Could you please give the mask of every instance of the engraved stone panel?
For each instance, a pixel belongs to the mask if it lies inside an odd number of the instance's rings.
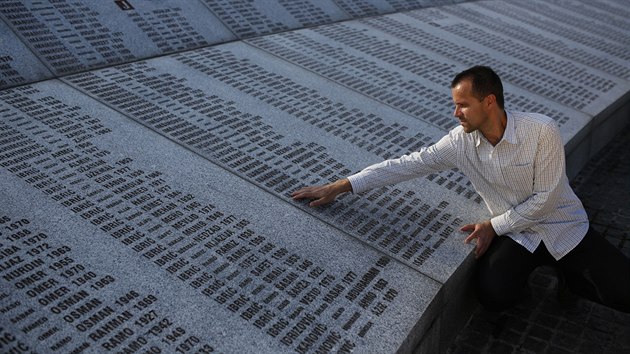
[[[34,81],[43,80],[54,76],[36,57],[14,34],[11,30],[4,22],[0,20],[0,89],[2,89]]]
[[[518,47],[518,43],[446,14],[449,9],[455,9],[459,6],[448,6],[437,9],[435,8],[365,20],[367,24],[399,38],[438,53],[467,67],[481,63],[493,67],[501,76],[503,81],[528,92],[528,96],[534,94],[565,107],[557,113],[536,109],[562,122],[566,107],[592,115],[598,114],[606,107],[619,98],[627,91],[626,82],[611,75],[607,75],[583,65],[571,65],[576,71],[562,69],[566,61],[547,55],[551,62],[539,63],[539,54],[546,55],[526,47]],[[506,102],[519,101],[512,100],[507,95]],[[593,85],[585,84],[592,81]]]
[[[468,0],[383,0],[333,0],[335,4],[336,4],[352,18],[357,18],[395,12],[406,11],[427,7],[438,6],[460,2]]]
[[[446,7],[440,10],[468,20],[473,24],[481,26],[497,34],[502,34],[510,39],[510,47],[494,45],[507,51],[514,47],[509,54],[528,57],[533,63],[542,67],[552,67],[558,72],[571,79],[577,79],[579,82],[597,87],[602,85],[600,78],[589,78],[593,81],[584,80],[581,76],[585,70],[576,65],[584,65],[604,72],[612,76],[628,80],[630,76],[630,69],[621,63],[615,63],[614,59],[607,56],[598,55],[598,53],[577,48],[570,48],[566,40],[554,39],[554,35],[547,33],[538,33],[535,27],[517,23],[518,18],[512,18],[494,13],[482,7],[469,4],[460,6]],[[535,56],[527,55],[529,53],[535,54]]]
[[[449,87],[453,74],[476,63],[495,67],[504,80],[507,108],[544,113],[556,120],[569,151],[584,149],[597,119],[605,120],[630,90],[628,10],[623,0],[579,2],[573,0],[531,1],[482,1],[435,7],[459,0],[356,0],[138,1],[14,1],[0,2],[0,71],[0,284],[0,351],[57,353],[100,352],[262,353],[409,352],[427,333],[439,335],[467,295],[461,289],[473,245],[464,245],[460,225],[489,217],[480,197],[459,170],[447,171],[357,195],[348,193],[327,207],[311,208],[290,198],[290,192],[302,186],[338,180],[370,164],[416,151],[437,141],[455,125]],[[58,76],[64,77],[28,85],[23,84]],[[322,25],[356,17],[363,19]],[[434,344],[422,350],[438,352]]]
[[[341,10],[332,0],[276,0],[272,1],[262,0],[239,1],[225,0],[200,0],[239,38],[243,38],[284,31],[292,29],[314,26],[349,19],[348,15]]]
[[[627,46],[623,46],[618,43],[613,43],[611,37],[602,38],[594,36],[586,31],[582,31],[581,28],[566,28],[551,19],[539,16],[527,10],[505,2],[493,2],[492,4],[484,2],[478,2],[465,5],[482,10],[493,18],[499,17],[504,18],[503,22],[507,22],[512,25],[506,28],[506,33],[529,44],[566,57],[576,62],[585,64],[600,70],[628,80],[628,56],[630,52]],[[526,27],[526,31],[518,33],[517,28]],[[627,31],[627,24],[618,29]],[[561,13],[571,9],[562,9]],[[606,44],[610,44],[609,48]]]
[[[161,134],[280,198],[290,202],[289,193],[302,185],[323,183],[336,180],[384,158],[403,155],[440,138],[444,132],[352,93],[317,76],[300,71],[299,81],[294,81],[296,67],[290,67],[244,44],[229,44],[217,49],[208,49],[71,76],[66,79],[71,84]],[[440,281],[445,281],[467,254],[461,247],[461,240],[451,236],[463,219],[479,217],[480,198],[465,177],[456,171],[449,171],[402,185],[375,190],[365,197],[348,195],[329,207],[317,209],[302,208],[308,213]]]
[[[316,73],[376,100],[445,130],[453,128],[457,124],[452,115],[452,105],[449,87],[452,76],[475,60],[466,58],[469,49],[449,40],[442,39],[429,30],[425,31],[387,16],[374,18],[360,22],[349,22],[305,30],[295,31],[247,40],[248,43]],[[512,71],[500,72],[505,79],[507,109],[511,109],[544,113],[557,120],[566,142],[587,124],[589,117],[576,109],[569,108],[545,97],[533,95],[531,91],[535,77],[521,77]],[[591,75],[586,78],[606,84],[601,90],[618,93],[625,88],[618,79]],[[438,9],[427,9],[408,13],[409,16],[434,16]],[[598,100],[604,103],[611,104],[610,100]],[[581,67],[582,76],[588,68]]]
[[[550,20],[554,22],[554,30],[566,34],[571,34],[571,38],[583,43],[588,43],[594,48],[599,49],[613,55],[623,57],[627,57],[628,53],[627,46],[630,38],[628,33],[624,29],[624,24],[620,21],[615,21],[615,17],[609,13],[605,18],[601,16],[594,15],[592,10],[585,8],[584,4],[575,3],[574,1],[555,1],[551,4],[539,0],[530,2],[522,2],[508,1],[519,7],[525,9],[542,24],[550,24]],[[579,37],[580,32],[587,36],[584,38]],[[626,44],[626,49],[621,45]],[[617,12],[618,16],[623,12]],[[597,37],[603,40],[598,41]],[[627,8],[625,13],[628,13]]]
[[[24,1],[4,1],[0,3],[0,16],[29,48],[43,61],[56,76],[93,68],[121,63],[168,53],[186,50],[233,39],[233,35],[212,14],[206,7],[195,1],[99,1],[80,2],[65,0],[51,2],[22,0]]]
[[[257,352],[367,351],[394,352],[417,330],[424,331],[429,325],[421,317],[431,302],[440,307],[436,296],[441,284],[317,219],[305,218],[302,211],[212,163],[90,99],[55,81],[1,91],[0,110],[5,118],[0,124],[2,151],[0,158],[3,208],[0,217],[1,247],[0,278],[0,310],[4,338],[12,338],[11,346],[44,352],[69,352],[83,348],[90,352],[134,350],[242,352],[243,348],[256,348]]]

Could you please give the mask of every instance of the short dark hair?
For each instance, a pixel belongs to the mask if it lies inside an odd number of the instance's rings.
[[[495,95],[498,106],[502,109],[504,109],[504,100],[502,83],[500,78],[489,66],[474,66],[461,72],[455,76],[451,84],[451,88],[453,88],[464,80],[471,80],[472,86],[472,95],[480,100],[491,94]]]

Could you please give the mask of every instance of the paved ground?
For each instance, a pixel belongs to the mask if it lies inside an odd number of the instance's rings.
[[[567,302],[558,302],[555,297],[557,282],[554,271],[550,268],[539,268],[530,279],[533,295],[531,299],[498,317],[478,308],[447,352],[451,354],[472,353],[586,353],[591,354],[630,353],[630,314],[625,314],[582,299]],[[577,195],[581,198],[591,220],[593,226],[630,258],[630,147],[630,125],[592,160],[572,183]]]

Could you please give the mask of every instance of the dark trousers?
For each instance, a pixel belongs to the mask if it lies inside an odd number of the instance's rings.
[[[485,254],[478,260],[476,272],[479,302],[486,308],[493,311],[502,311],[513,305],[528,292],[528,277],[535,268],[542,265],[550,265],[558,268],[565,277],[569,290],[580,296],[618,310],[630,313],[630,259],[625,256],[602,236],[591,228],[580,244],[565,256],[557,261],[551,256],[542,242],[533,254],[508,237],[502,236],[495,237]]]

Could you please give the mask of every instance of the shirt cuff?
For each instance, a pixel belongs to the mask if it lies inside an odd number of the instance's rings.
[[[359,173],[352,175],[347,177],[347,178],[351,185],[352,189],[352,193],[357,194],[355,193],[360,193],[366,190],[366,187],[364,182],[360,175],[360,173]]]
[[[497,216],[492,218],[491,219],[490,221],[493,228],[497,235],[505,235],[511,231],[510,223],[506,211],[506,213]]]

